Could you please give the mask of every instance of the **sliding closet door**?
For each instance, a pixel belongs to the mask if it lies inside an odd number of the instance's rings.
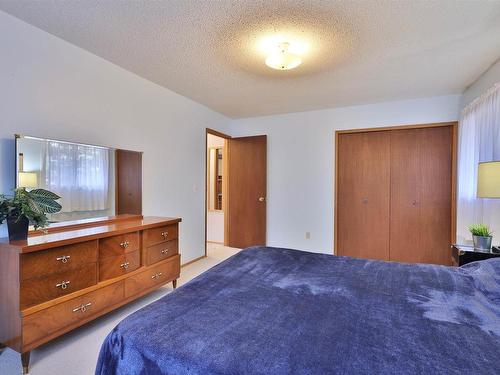
[[[390,222],[390,261],[430,263],[449,265],[451,261],[450,255],[452,191],[452,154],[453,132],[452,126],[391,131],[391,199]]]
[[[338,134],[337,187],[337,234],[336,254],[363,258],[382,259],[389,259],[389,251],[390,155],[390,132],[376,132]]]

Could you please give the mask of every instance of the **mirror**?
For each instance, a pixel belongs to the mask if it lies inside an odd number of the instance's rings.
[[[62,206],[61,212],[48,215],[50,222],[70,221],[107,216],[113,216],[115,212],[115,149],[99,146],[26,136],[16,135],[16,187],[24,187],[28,189],[41,188],[49,190],[61,196],[59,202]]]

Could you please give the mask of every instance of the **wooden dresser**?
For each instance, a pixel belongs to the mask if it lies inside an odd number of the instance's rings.
[[[9,347],[21,353],[23,372],[28,373],[30,351],[39,346],[94,319],[152,291],[168,282],[173,282],[174,289],[180,273],[180,256],[178,252],[178,224],[182,219],[123,215],[112,219],[53,228],[53,232],[42,235],[31,235],[27,241],[10,242],[6,239],[0,240],[0,348]]]

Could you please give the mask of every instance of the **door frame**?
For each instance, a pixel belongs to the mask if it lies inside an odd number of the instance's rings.
[[[452,165],[451,170],[452,174],[451,179],[451,233],[450,244],[456,243],[456,225],[457,169],[457,155],[458,133],[458,121],[446,122],[409,125],[402,125],[379,127],[342,130],[335,131],[334,144],[334,175],[333,195],[334,203],[334,225],[333,254],[337,256],[338,240],[338,215],[337,211],[338,189],[338,147],[339,135],[344,134],[360,133],[381,131],[402,130],[417,129],[441,127],[446,127],[451,126],[452,130]]]
[[[222,188],[223,193],[222,210],[224,213],[224,245],[228,244],[227,243],[227,233],[228,229],[226,212],[227,208],[228,196],[228,190],[227,186],[228,182],[228,158],[229,154],[228,149],[228,140],[233,137],[218,131],[206,127],[205,142],[205,147],[204,145],[205,153],[205,182],[204,186],[205,198],[204,196],[205,230],[204,257],[208,256],[207,255],[207,220],[208,210],[207,206],[208,202],[207,198],[208,194],[208,188],[207,190],[208,180],[208,147],[207,143],[209,134],[222,138],[224,138],[223,161],[223,170],[225,175],[223,179]]]

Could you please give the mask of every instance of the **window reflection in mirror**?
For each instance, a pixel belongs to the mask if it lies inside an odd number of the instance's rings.
[[[41,188],[49,190],[61,196],[59,202],[62,206],[61,212],[48,215],[50,222],[57,222],[75,220],[115,215],[115,154],[114,149],[98,146],[25,136],[16,136],[16,187],[24,187],[29,190],[35,188]]]

